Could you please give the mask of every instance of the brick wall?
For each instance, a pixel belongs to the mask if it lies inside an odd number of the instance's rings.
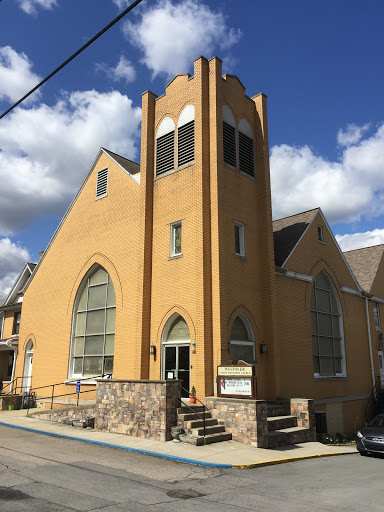
[[[118,433],[165,442],[172,439],[171,432],[171,427],[177,424],[177,409],[181,395],[181,380],[157,381],[150,381],[144,380],[138,381],[114,380],[97,381],[96,402],[95,431]]]

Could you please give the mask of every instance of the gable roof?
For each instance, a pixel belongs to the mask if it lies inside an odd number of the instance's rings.
[[[113,152],[105,148],[101,148],[104,152],[108,154],[114,161],[130,174],[134,175],[140,172],[140,165]]]
[[[24,294],[25,288],[37,264],[31,263],[26,263],[17,278],[14,284],[7,297],[0,304],[0,308],[7,309],[7,307],[11,306],[20,302],[20,297]]]
[[[104,148],[100,148],[100,149],[90,169],[84,179],[80,187],[60,222],[49,242],[33,272],[26,284],[23,291],[25,292],[50,248],[65,221],[94,169],[103,152],[119,166],[123,171],[126,174],[140,187],[140,167],[139,165]],[[131,168],[131,170],[127,169]]]
[[[275,264],[278,266],[282,266],[285,262],[303,235],[307,228],[321,209],[317,208],[312,210],[306,211],[298,214],[273,221],[274,253],[275,251]]]
[[[370,292],[380,263],[384,252],[384,244],[375,246],[343,252],[348,262],[360,285],[365,291]]]

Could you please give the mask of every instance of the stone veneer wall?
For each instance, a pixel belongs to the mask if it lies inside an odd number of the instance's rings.
[[[61,423],[65,420],[70,420],[85,421],[87,418],[95,416],[95,406],[85,405],[81,405],[79,406],[70,408],[66,407],[61,409],[54,409],[50,410],[44,409],[30,409],[29,416],[42,420],[51,421]]]
[[[22,397],[21,395],[5,395],[1,397],[0,398],[0,410],[8,410],[9,405],[13,405],[15,410],[16,409],[21,409]]]
[[[140,380],[97,380],[96,399],[95,430],[100,431],[118,433],[165,442],[171,439],[171,427],[177,424],[177,409],[180,405],[181,391],[181,380],[158,381]]]
[[[304,427],[310,429],[310,431],[308,434],[308,441],[316,441],[316,427],[315,412],[314,401],[311,399],[294,398],[290,400],[291,415],[297,417],[297,427]]]
[[[268,448],[267,403],[265,400],[242,399],[213,397],[206,397],[206,403],[210,410],[212,417],[216,419],[225,426],[226,431],[232,433],[233,440],[256,447],[263,448]]]

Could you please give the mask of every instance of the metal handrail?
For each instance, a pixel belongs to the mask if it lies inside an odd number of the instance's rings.
[[[39,400],[44,400],[50,398],[51,400],[51,406],[50,408],[52,411],[53,407],[53,399],[55,398],[67,396],[75,394],[72,392],[73,393],[69,393],[57,395],[53,395],[45,397],[40,397],[35,399],[36,403]],[[83,390],[85,391],[80,391],[77,393],[77,407],[79,404],[79,394],[92,392],[94,390]],[[29,400],[28,403],[27,412],[28,412],[30,408],[29,405]],[[26,393],[24,394],[28,394],[30,393]]]
[[[17,377],[9,382],[4,386],[3,385],[3,381],[1,381],[1,384],[0,395],[3,394],[10,394],[12,392],[11,387],[8,393],[4,393],[4,389],[12,385],[16,380],[17,382]]]
[[[192,413],[197,415],[203,422],[203,437],[207,436],[206,435],[206,422],[205,413],[207,409],[209,412],[209,407],[195,396],[191,394],[188,390],[182,387],[181,386],[181,390],[185,392],[190,396],[191,396],[202,405],[203,409],[203,416],[201,417],[199,413],[195,411],[190,407],[182,401],[182,398],[179,398],[180,404],[181,402],[181,407],[185,407],[191,411]]]

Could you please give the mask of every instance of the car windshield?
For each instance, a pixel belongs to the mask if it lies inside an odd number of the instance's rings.
[[[369,426],[376,427],[384,427],[384,416],[379,415],[375,417],[369,422]]]

